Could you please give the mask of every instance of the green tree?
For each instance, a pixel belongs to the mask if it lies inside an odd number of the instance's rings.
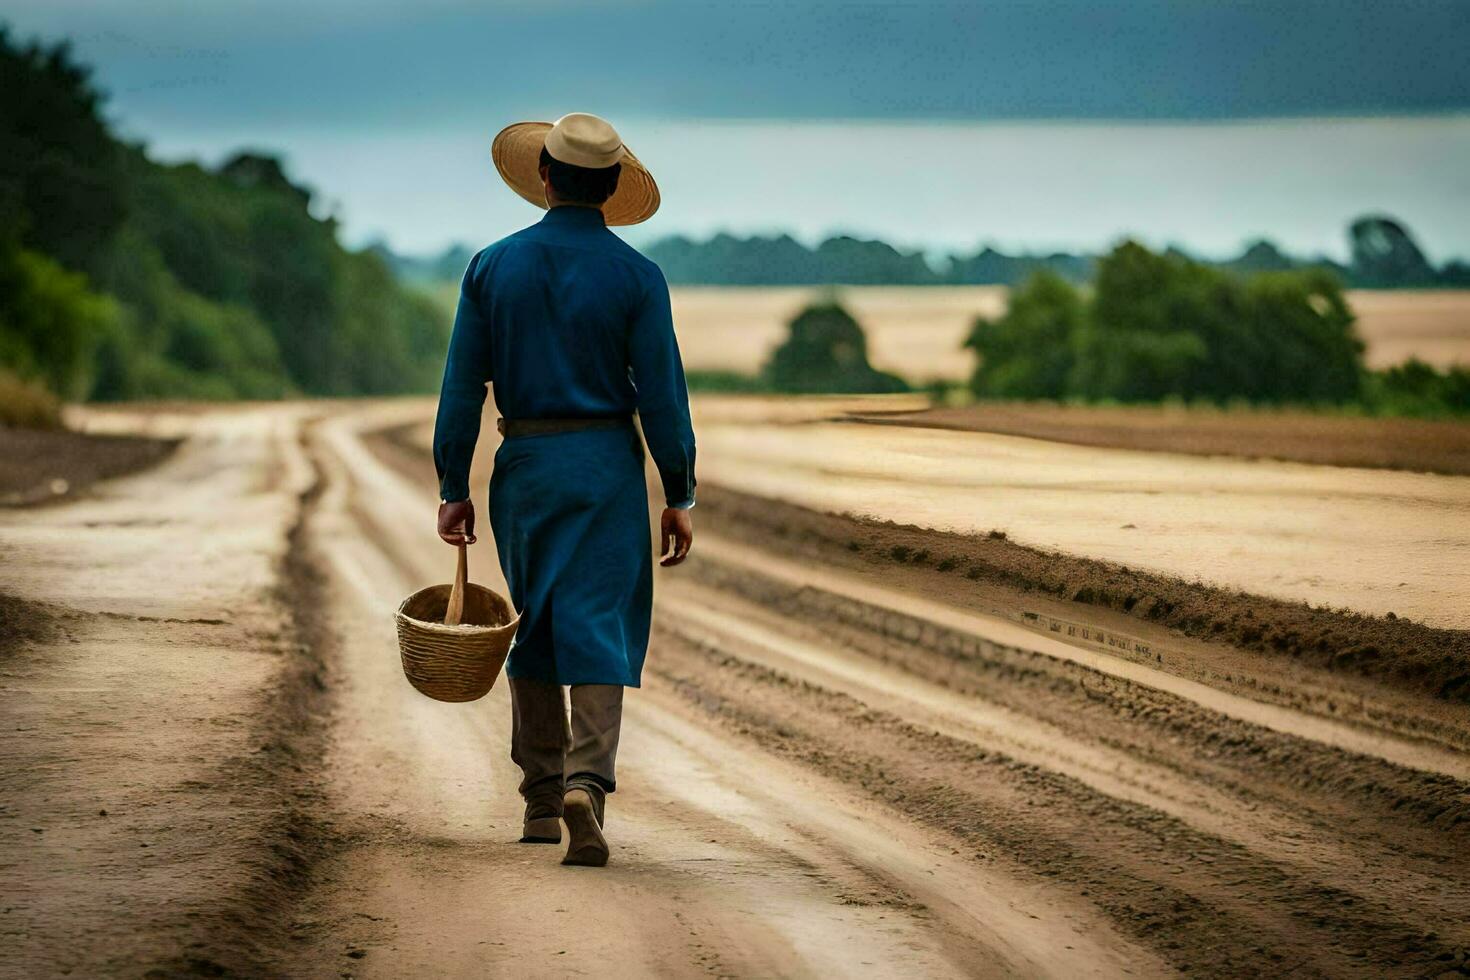
[[[1211,336],[1219,333],[1237,305],[1224,276],[1177,256],[1155,254],[1137,243],[1127,240],[1099,261],[1090,313],[1076,336],[1076,356],[1068,389],[1080,397],[1143,401],[1195,396],[1206,378]]]
[[[429,302],[401,288],[378,255],[349,252],[338,240],[336,222],[311,214],[312,194],[290,180],[277,159],[260,153],[239,153],[215,171],[195,164],[161,165],[112,138],[99,112],[100,97],[65,48],[20,47],[0,30],[0,350],[21,377],[38,377],[66,397],[275,397],[295,393],[340,395],[431,389],[441,368],[448,323]]]
[[[886,393],[907,390],[907,386],[899,377],[873,369],[868,360],[865,334],[857,322],[835,301],[814,303],[801,311],[790,324],[788,339],[776,348],[762,370],[762,378],[773,390],[792,393]]]
[[[978,321],[966,345],[980,356],[971,387],[981,397],[1113,399],[1123,401],[1155,401],[1167,398],[1278,402],[1347,402],[1359,396],[1362,377],[1362,345],[1355,334],[1353,317],[1334,274],[1315,268],[1241,276],[1195,262],[1181,253],[1157,254],[1136,243],[1124,242],[1099,261],[1090,302],[1055,277],[1036,277],[1015,294],[1009,311],[995,322]]]
[[[1368,215],[1355,220],[1349,228],[1353,279],[1359,285],[1372,288],[1422,287],[1436,285],[1438,276],[1404,224],[1387,215]]]
[[[1077,289],[1056,273],[1045,270],[1034,273],[1026,283],[1013,292],[1006,313],[994,321],[978,317],[964,345],[977,354],[977,365],[971,379],[971,389],[981,397],[1025,399],[1062,399],[1069,393],[1068,382],[1075,363],[1074,341],[1082,329],[1086,306]]]
[[[1368,376],[1365,387],[1365,400],[1369,408],[1378,414],[1428,417],[1454,416],[1470,414],[1470,368],[1456,366],[1441,372],[1415,357],[1404,363]]]
[[[0,365],[22,379],[38,380],[64,398],[82,397],[90,387],[93,354],[102,338],[115,327],[118,310],[114,302],[89,290],[85,276],[65,269],[50,258],[28,250],[0,245]]]
[[[1336,276],[1320,268],[1257,275],[1244,281],[1245,321],[1235,335],[1248,347],[1250,357],[1239,357],[1240,372],[1248,371],[1253,383],[1237,382],[1234,387],[1213,394],[1218,398],[1230,398],[1233,391],[1259,401],[1282,402],[1341,403],[1357,398],[1362,386],[1364,345],[1356,334],[1355,321]]]
[[[0,26],[0,169],[0,236],[50,257],[69,269],[91,272],[91,261],[126,217],[125,177],[120,147],[109,134],[100,113],[101,96],[91,85],[88,71],[73,61],[67,45],[16,44],[4,26]]]

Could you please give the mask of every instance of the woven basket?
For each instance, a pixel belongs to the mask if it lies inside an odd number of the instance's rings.
[[[416,690],[433,699],[445,702],[466,702],[479,699],[491,690],[503,667],[519,621],[507,600],[492,590],[467,581],[465,548],[461,545],[455,582],[451,585],[435,585],[417,591],[403,601],[395,615],[404,675]]]

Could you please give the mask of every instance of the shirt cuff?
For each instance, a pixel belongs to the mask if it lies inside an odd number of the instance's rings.
[[[688,498],[690,499],[677,503],[667,505],[672,509],[687,510],[692,509],[695,505],[696,501],[693,497]]]

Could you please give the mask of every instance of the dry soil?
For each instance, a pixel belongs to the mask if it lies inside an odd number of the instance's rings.
[[[1235,456],[1348,467],[1401,470],[1470,476],[1470,422],[1405,419],[1371,419],[1308,413],[1141,406],[1119,407],[1074,406],[1037,403],[983,403],[965,407],[890,412],[854,416],[863,422],[1012,435],[1080,445],[1207,456]]]
[[[559,848],[521,844],[504,686],[473,705],[434,704],[402,680],[390,612],[406,593],[449,576],[454,553],[435,538],[433,468],[416,440],[427,405],[390,402],[241,408],[128,422],[186,440],[166,463],[54,507],[0,511],[0,584],[9,631],[0,658],[0,879],[7,964],[23,976],[925,976],[1421,976],[1465,972],[1470,935],[1470,708],[1424,684],[1268,649],[1142,614],[1048,589],[1048,573],[1188,602],[1187,584],[1133,579],[994,541],[948,540],[703,487],[693,558],[657,578],[656,632],[643,689],[630,695],[607,831],[615,852],[607,870],[561,868]],[[471,551],[472,576],[500,588],[487,537]],[[970,563],[942,569],[940,542]],[[1388,629],[1382,643],[1421,638]],[[488,450],[474,477],[480,499]]]

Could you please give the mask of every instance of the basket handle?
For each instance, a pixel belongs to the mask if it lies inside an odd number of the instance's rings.
[[[458,547],[457,569],[451,590],[444,620],[445,625],[459,625],[463,617],[464,598],[467,579],[467,549],[465,544],[461,543]]]

